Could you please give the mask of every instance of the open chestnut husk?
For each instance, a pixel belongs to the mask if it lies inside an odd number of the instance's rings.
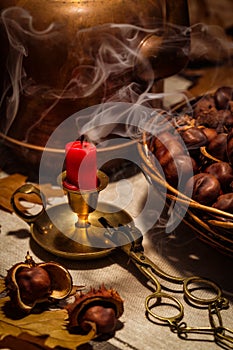
[[[52,302],[63,299],[69,295],[72,290],[73,285],[72,282],[72,278],[69,272],[64,267],[57,263],[53,262],[49,262],[35,263],[28,251],[24,262],[20,262],[12,266],[8,271],[5,281],[6,291],[15,307],[20,310],[25,312],[29,312],[34,308],[36,304],[46,302]]]
[[[115,330],[118,318],[122,315],[124,310],[123,305],[123,301],[119,295],[118,292],[113,289],[108,289],[103,285],[98,289],[91,288],[90,291],[85,294],[81,292],[75,295],[75,301],[71,303],[66,306],[69,316],[69,325],[68,327],[70,331],[80,328],[84,333],[90,332],[91,324],[95,323],[97,335],[112,333]]]
[[[195,104],[194,109],[194,115],[197,119],[199,115],[200,116],[204,115],[205,116],[215,108],[215,102],[214,97],[208,95],[203,97]]]

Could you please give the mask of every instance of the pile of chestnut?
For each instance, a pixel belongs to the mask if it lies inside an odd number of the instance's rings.
[[[165,129],[158,134],[150,143],[149,147],[159,162],[163,170],[167,182],[177,189],[180,173],[187,179],[184,192],[190,195],[194,200],[203,205],[210,206],[233,214],[233,88],[224,86],[217,89],[214,94],[204,96],[198,100],[193,105],[192,115],[182,112],[170,119],[172,127]],[[204,157],[202,152],[203,146],[211,157]]]

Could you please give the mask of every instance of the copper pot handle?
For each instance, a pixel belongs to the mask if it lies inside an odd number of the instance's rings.
[[[190,44],[189,13],[187,0],[166,0],[166,17],[164,26],[161,29],[161,35],[150,34],[142,40],[138,47],[140,60],[136,64],[136,74],[142,79],[146,81],[151,80],[151,71],[153,71],[154,77],[154,81],[157,81],[173,75],[182,70],[188,62],[190,49]],[[143,63],[144,59],[147,63]]]
[[[16,190],[13,194],[11,198],[11,204],[14,211],[18,216],[26,222],[28,223],[32,223],[33,222],[40,216],[45,212],[45,207],[44,209],[43,203],[45,203],[45,198],[43,194],[38,188],[31,184],[25,184]],[[19,200],[22,199],[29,202],[30,200],[30,195],[35,195],[40,198],[38,199],[40,200],[42,205],[42,209],[36,214],[34,214],[26,213],[20,205]]]

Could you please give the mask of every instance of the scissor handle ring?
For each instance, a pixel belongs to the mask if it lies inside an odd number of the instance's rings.
[[[203,305],[208,305],[216,301],[221,297],[222,293],[222,292],[218,285],[210,280],[201,278],[200,277],[192,276],[193,277],[186,278],[183,283],[183,286],[184,294],[188,299],[190,301],[196,304]],[[205,285],[208,287],[212,287],[210,288],[216,293],[215,297],[205,299],[196,296],[189,290],[188,286],[193,283],[197,283]]]
[[[159,320],[165,322],[169,323],[171,325],[178,322],[179,321],[183,318],[184,314],[184,308],[180,301],[175,297],[172,296],[172,295],[162,292],[155,292],[147,297],[145,301],[146,309],[146,310],[150,315]],[[149,306],[149,302],[150,300],[155,298],[159,299],[163,297],[174,301],[176,305],[178,305],[179,312],[177,315],[170,317],[166,317],[158,315],[151,311]]]

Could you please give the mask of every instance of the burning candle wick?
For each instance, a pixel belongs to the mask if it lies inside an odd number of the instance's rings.
[[[83,149],[84,143],[85,138],[84,135],[81,135],[80,138],[81,146]]]

